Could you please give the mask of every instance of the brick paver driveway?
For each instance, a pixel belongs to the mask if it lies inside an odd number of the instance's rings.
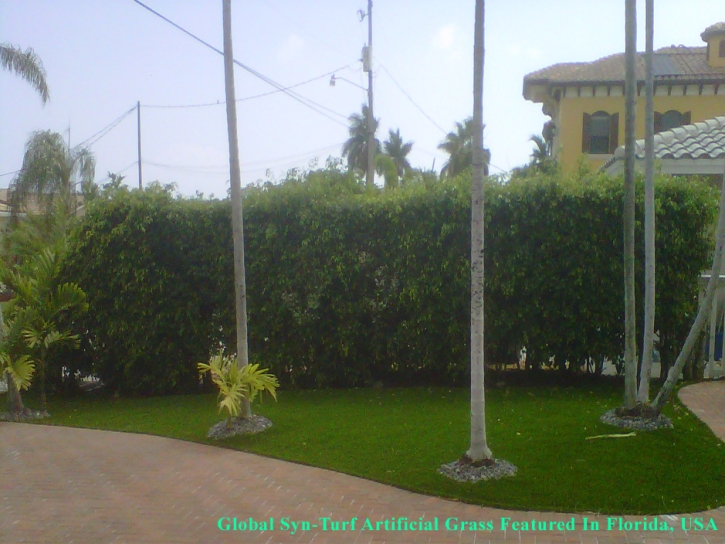
[[[680,524],[690,516],[658,516],[658,522],[674,527],[674,531],[619,530],[618,522],[608,531],[609,517],[592,514],[562,514],[509,511],[473,506],[421,495],[329,471],[208,446],[152,436],[36,425],[0,423],[0,543],[182,543],[368,543],[372,542],[441,543],[531,542],[632,543],[695,542],[725,544],[725,508],[693,515],[716,524],[718,531],[683,531]],[[725,382],[709,382],[688,387],[681,392],[682,398],[721,438],[725,438]],[[512,523],[534,520],[573,525],[534,533],[511,530]],[[396,530],[400,519],[438,523],[438,531]],[[492,522],[494,530],[460,531],[460,521]],[[366,519],[373,524],[387,519],[389,525],[378,530],[362,529]],[[600,531],[583,531],[584,520],[600,523]],[[510,518],[508,531],[500,530],[504,518]],[[624,522],[642,521],[644,517],[625,517]]]

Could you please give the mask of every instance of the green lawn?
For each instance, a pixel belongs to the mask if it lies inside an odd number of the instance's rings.
[[[693,512],[725,505],[725,446],[693,415],[676,402],[666,409],[676,428],[640,433],[630,438],[586,440],[587,436],[624,432],[599,423],[599,415],[621,402],[622,385],[605,384],[564,387],[520,387],[487,392],[488,439],[495,456],[513,462],[519,469],[514,478],[474,484],[453,482],[437,473],[438,467],[459,457],[468,448],[469,426],[468,390],[432,388],[301,391],[280,391],[278,403],[266,398],[254,411],[270,418],[275,426],[260,435],[234,438],[219,445],[334,470],[420,492],[488,506],[531,510],[645,514]],[[207,443],[206,432],[219,419],[213,395],[137,399],[83,398],[63,399],[51,398],[47,423],[154,434]]]

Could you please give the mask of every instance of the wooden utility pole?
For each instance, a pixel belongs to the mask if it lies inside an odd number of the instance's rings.
[[[374,170],[375,148],[374,144],[375,138],[375,125],[373,107],[373,70],[372,65],[373,61],[372,36],[372,0],[368,0],[368,10],[367,10],[368,24],[367,66],[368,78],[368,118],[367,122],[368,130],[368,136],[367,149],[368,155],[366,179],[367,186],[372,186],[374,183]]]
[[[241,368],[248,364],[246,289],[244,254],[243,206],[241,188],[241,178],[238,147],[237,120],[233,64],[233,56],[231,26],[231,0],[223,0],[224,67],[229,151],[232,218],[232,228],[234,251],[235,296],[237,347],[237,365]],[[251,417],[251,408],[248,398],[244,398],[242,402],[240,416],[244,418]]]
[[[139,189],[142,190],[143,189],[142,180],[142,169],[141,146],[141,122],[140,105],[140,101],[137,101],[137,140],[138,162],[138,177]]]

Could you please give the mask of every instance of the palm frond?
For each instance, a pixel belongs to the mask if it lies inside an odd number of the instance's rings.
[[[26,389],[30,386],[35,369],[35,362],[26,355],[22,355],[16,358],[14,358],[7,353],[0,353],[0,369],[9,373],[13,381],[18,389],[22,390]]]
[[[0,44],[0,65],[3,69],[12,71],[24,79],[34,87],[40,95],[43,105],[50,100],[48,86],[46,80],[46,73],[43,67],[41,59],[35,53],[32,48],[28,48],[24,52],[18,47],[8,44]]]
[[[268,369],[259,369],[259,364],[249,364],[240,369],[236,364],[236,359],[234,355],[224,355],[222,351],[210,358],[210,363],[198,363],[197,367],[201,375],[210,371],[212,381],[219,387],[219,411],[226,409],[231,417],[235,417],[240,413],[242,400],[246,399],[252,402],[259,393],[267,391],[276,401],[276,390],[279,386],[277,378],[268,372]]]

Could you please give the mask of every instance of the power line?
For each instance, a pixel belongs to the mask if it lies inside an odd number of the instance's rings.
[[[307,84],[329,76],[337,72],[350,67],[356,63],[352,63],[337,69],[299,83],[280,89],[247,97],[236,99],[236,102],[240,102],[250,100],[267,96],[281,92]],[[208,103],[183,105],[143,105],[147,108],[192,108],[225,105],[227,101],[217,101]]]
[[[100,140],[104,137],[120,123],[123,119],[134,111],[135,111],[136,107],[134,106],[108,125],[91,136],[76,146],[79,147],[84,146],[89,148]]]
[[[117,175],[127,170],[138,163],[137,162],[136,160],[125,167],[121,169],[114,172],[109,172]],[[100,185],[111,179],[110,176],[106,176],[105,178],[97,182],[96,181],[97,185]]]
[[[289,90],[257,71],[234,59],[233,62],[256,77],[260,79],[296,100],[307,107],[326,117],[336,123],[347,128],[347,124],[341,122],[327,114],[319,109],[325,110],[346,120],[347,116],[341,114],[294,92]],[[207,47],[223,56],[223,52],[172,21],[143,3],[139,0],[132,0],[137,4],[144,8]]]
[[[402,87],[387,69],[382,65],[379,67],[386,72],[393,82],[398,88],[419,111],[434,125],[444,134],[448,134],[448,132],[439,125],[422,109]]]
[[[309,151],[299,154],[251,162],[244,162],[245,166],[265,165],[263,168],[245,170],[245,172],[251,172],[263,170],[269,168],[283,166],[287,164],[293,164],[322,152],[334,149],[339,147],[345,142],[341,142],[321,148]],[[143,164],[165,168],[199,173],[216,174],[224,174],[228,173],[228,165],[176,165],[160,163],[152,161],[144,160]],[[284,164],[279,163],[284,161]]]

